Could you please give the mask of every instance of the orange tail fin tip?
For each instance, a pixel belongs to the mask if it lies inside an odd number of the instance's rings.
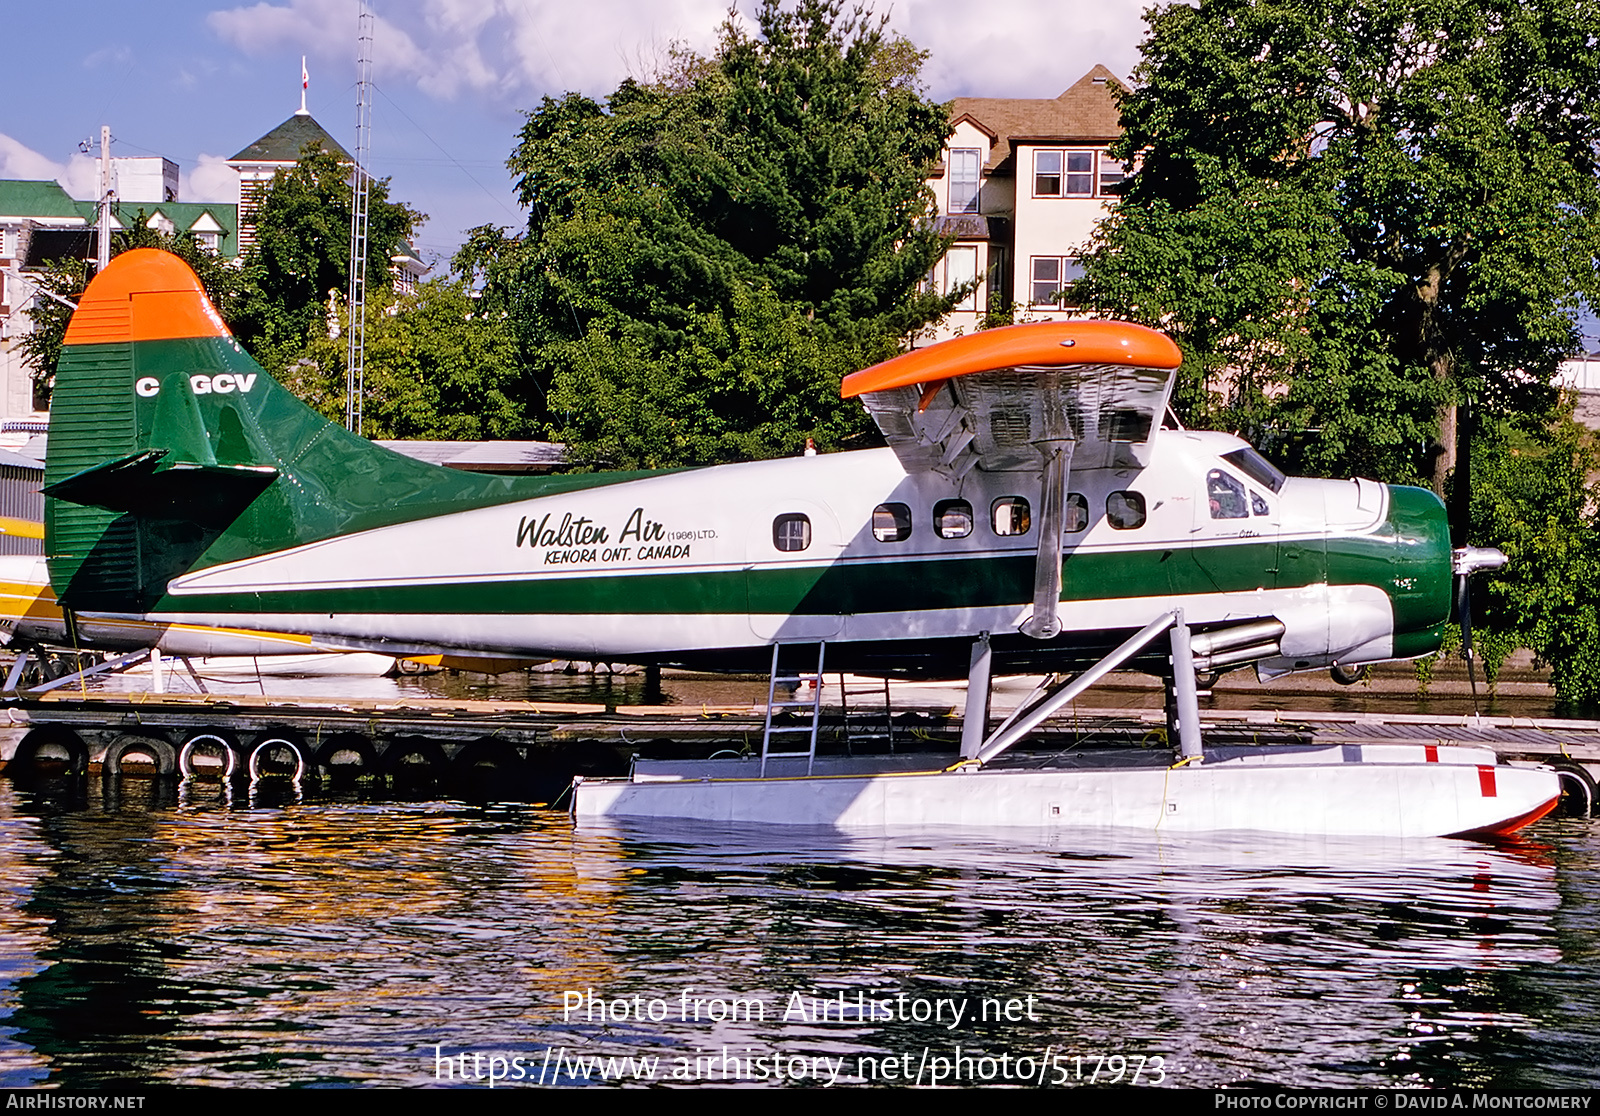
[[[93,344],[232,336],[191,268],[177,256],[155,249],[135,249],[118,256],[88,286],[63,338],[66,345]]]

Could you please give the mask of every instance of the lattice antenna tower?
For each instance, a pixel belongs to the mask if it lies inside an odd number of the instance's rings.
[[[353,197],[350,243],[348,306],[349,310],[346,427],[359,435],[363,426],[366,268],[368,239],[370,127],[372,50],[374,18],[369,0],[360,0],[358,17],[357,104],[355,162],[352,179]]]

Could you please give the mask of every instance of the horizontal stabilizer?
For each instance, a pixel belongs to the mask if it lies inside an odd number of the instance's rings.
[[[163,463],[170,451],[152,449],[103,463],[42,488],[43,495],[68,502],[146,518],[191,522],[206,528],[222,530],[232,523],[279,475],[276,468],[265,466]]]

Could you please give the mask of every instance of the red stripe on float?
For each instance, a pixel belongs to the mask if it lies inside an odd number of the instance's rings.
[[[1425,745],[1425,761],[1431,763],[1439,762],[1438,745]]]
[[[1480,784],[1480,792],[1483,797],[1497,797],[1497,791],[1494,766],[1480,765],[1478,769]]]

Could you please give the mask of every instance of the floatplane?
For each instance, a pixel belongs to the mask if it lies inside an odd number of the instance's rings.
[[[969,680],[961,760],[946,770],[906,770],[904,757],[817,757],[814,708],[807,747],[668,770],[637,764],[630,779],[580,781],[573,796],[579,822],[638,817],[766,824],[1091,826],[1406,835],[1509,832],[1554,808],[1560,784],[1551,770],[1500,764],[1488,750],[1455,747],[1203,748],[1195,674],[1252,665],[1263,675],[1431,654],[1451,621],[1452,577],[1504,558],[1450,546],[1443,505],[1428,491],[1373,482],[1289,478],[1238,437],[1163,422],[1180,352],[1162,333],[1114,321],[1047,322],[991,330],[916,350],[845,378],[842,395],[862,400],[887,442],[886,448],[675,471],[512,478],[456,473],[389,452],[316,415],[267,374],[234,341],[191,271],[174,256],[143,249],[120,256],[90,284],[67,330],[56,379],[47,462],[47,555],[55,596],[83,624],[147,623],[286,633],[394,655],[448,652],[779,671],[785,656],[812,669]],[[1004,753],[1105,673],[1127,665],[1169,678],[1177,749],[1153,765],[1117,758],[1068,770],[1007,770]],[[1052,678],[996,729],[985,716],[992,675],[1041,671]]]

